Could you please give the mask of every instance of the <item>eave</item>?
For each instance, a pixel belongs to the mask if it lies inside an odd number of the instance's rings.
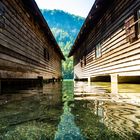
[[[65,58],[61,50],[54,37],[47,23],[38,7],[35,1],[36,0],[22,0],[23,3],[25,7],[30,13],[32,15],[34,19],[39,25],[42,30],[48,38],[48,39],[53,47],[54,47],[54,50],[60,55],[61,59],[63,59],[65,62]]]
[[[112,0],[96,0],[91,9],[91,10],[88,15],[78,35],[75,41],[73,46],[72,47],[68,56],[69,57],[73,56],[73,55],[75,52],[84,41],[87,37],[90,32],[96,25],[99,19],[100,19],[104,12],[110,4],[111,4]]]

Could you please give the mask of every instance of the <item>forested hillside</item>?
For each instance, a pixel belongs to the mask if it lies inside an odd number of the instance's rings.
[[[49,10],[43,9],[41,11],[53,33],[59,45],[65,56],[66,57],[67,57],[68,54],[72,45],[73,45],[74,41],[75,40],[78,33],[84,21],[84,18],[78,16],[72,15],[63,11],[57,10]],[[73,77],[73,63],[72,58],[66,58],[67,60],[64,62],[63,63],[62,69],[63,75],[65,79],[72,79]]]

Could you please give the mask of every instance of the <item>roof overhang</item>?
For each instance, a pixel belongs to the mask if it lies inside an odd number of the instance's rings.
[[[84,41],[87,37],[87,36],[90,32],[96,25],[96,24],[104,12],[112,1],[113,0],[96,0],[91,9],[91,10],[88,15],[78,35],[75,41],[73,46],[72,47],[68,56],[69,57],[73,56],[73,55],[75,52]]]
[[[27,9],[37,22],[42,30],[48,38],[49,41],[52,46],[53,46],[55,51],[58,52],[61,58],[61,59],[65,60],[65,58],[61,50],[54,37],[47,23],[38,7],[35,1],[36,0],[22,0],[23,3],[26,9]]]

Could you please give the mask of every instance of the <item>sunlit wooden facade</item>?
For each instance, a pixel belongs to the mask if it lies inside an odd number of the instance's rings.
[[[1,0],[0,3],[0,81],[3,79],[35,79],[41,77],[44,79],[50,79],[55,78],[57,79],[62,77],[61,70],[61,60],[65,59],[49,28],[38,7],[34,0]]]
[[[69,57],[72,56],[74,57],[74,71],[75,79],[85,79],[95,77],[109,76],[109,78],[111,74],[117,77],[120,76],[130,77],[132,76],[138,79],[140,75],[140,1],[138,0],[96,0],[77,38],[70,52]]]

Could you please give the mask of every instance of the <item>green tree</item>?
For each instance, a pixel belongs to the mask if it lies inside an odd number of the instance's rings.
[[[84,21],[84,18],[70,14],[60,10],[49,10],[43,9],[41,11],[49,26],[50,27],[53,34],[63,53],[66,58],[66,61],[62,63],[62,71],[64,79],[72,79],[73,77],[73,59],[71,58],[67,58],[68,54],[81,27]]]

